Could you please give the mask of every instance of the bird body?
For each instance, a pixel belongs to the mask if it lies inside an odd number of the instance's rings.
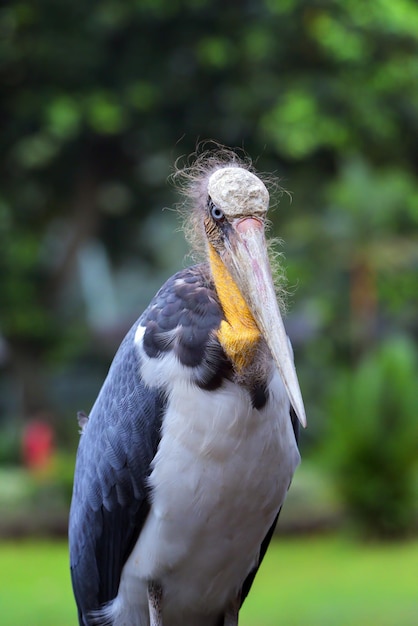
[[[248,591],[268,544],[299,459],[290,396],[295,394],[292,380],[277,367],[275,338],[271,347],[263,326],[277,310],[262,312],[267,321],[258,322],[245,286],[238,286],[231,263],[224,263],[219,251],[219,231],[215,230],[208,244],[208,262],[183,270],[169,279],[128,334],[117,353],[106,380],[82,432],[77,459],[72,507],[70,517],[70,549],[73,584],[81,625],[154,626],[216,626],[238,623],[238,609]],[[263,229],[255,201],[248,217],[246,212],[234,226],[250,257],[254,255],[252,237]],[[269,304],[270,286],[264,287],[264,260],[258,258],[258,242],[250,271],[258,276],[259,298]],[[246,181],[264,192],[261,181],[252,174],[238,168]],[[237,184],[234,194],[240,193],[239,176],[231,180]],[[215,186],[211,197],[224,192]],[[287,338],[282,348],[288,357]]]

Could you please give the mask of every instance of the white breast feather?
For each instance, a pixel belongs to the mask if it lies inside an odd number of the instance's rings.
[[[142,348],[143,328],[139,326],[135,339],[141,356],[141,377],[150,386],[165,387],[168,393],[168,402],[162,428],[162,435],[150,478],[153,495],[151,511],[122,574],[118,597],[109,607],[106,613],[114,625],[147,626],[146,580],[155,579],[161,583],[164,591],[164,617],[171,626],[211,626],[214,618],[237,593],[250,570],[258,562],[259,548],[285,498],[293,474],[300,460],[289,416],[289,402],[278,372],[274,373],[269,385],[269,400],[261,411],[252,408],[248,391],[227,380],[216,392],[202,390],[192,384],[192,369],[182,366],[171,351],[159,359],[148,359]]]

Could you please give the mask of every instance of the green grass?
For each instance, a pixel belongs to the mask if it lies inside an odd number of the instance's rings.
[[[67,546],[63,543],[41,542],[23,542],[15,543],[0,543],[0,606],[1,615],[0,622],[5,626],[71,626],[76,624],[76,614],[72,599],[68,569]]]
[[[316,538],[308,540],[280,541],[271,546],[254,584],[252,591],[242,610],[240,626],[336,626],[412,626],[418,623],[418,594],[417,590],[418,554],[418,542],[395,545],[365,545],[353,543],[339,538]]]
[[[277,541],[271,547],[241,614],[240,626],[370,626],[376,624],[380,626],[412,626],[418,622],[417,574],[418,570],[418,542],[395,545],[361,545],[339,538],[320,538]],[[18,543],[0,543],[0,606],[2,626],[76,626],[76,615],[70,585],[67,561],[67,549],[65,543],[25,542]]]

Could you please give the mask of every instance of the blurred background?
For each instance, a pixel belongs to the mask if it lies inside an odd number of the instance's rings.
[[[165,279],[190,261],[175,211],[166,210],[182,198],[168,179],[178,158],[185,165],[201,140],[211,139],[250,155],[257,170],[275,174],[290,195],[274,198],[273,234],[281,238],[290,296],[286,324],[293,346],[310,427],[301,436],[303,463],[294,481],[272,549],[243,613],[242,626],[362,624],[413,625],[417,619],[418,518],[417,317],[418,283],[418,6],[414,0],[246,0],[223,2],[216,0],[15,0],[0,8],[0,272],[0,601],[3,625],[69,626],[77,621],[69,581],[65,538],[78,431],[77,410],[89,412],[119,342]]]

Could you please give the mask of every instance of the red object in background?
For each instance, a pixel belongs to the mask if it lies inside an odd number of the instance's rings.
[[[22,444],[23,459],[26,467],[30,470],[35,471],[41,471],[50,468],[54,450],[54,433],[52,427],[47,423],[41,420],[33,420],[27,424],[24,430]]]

